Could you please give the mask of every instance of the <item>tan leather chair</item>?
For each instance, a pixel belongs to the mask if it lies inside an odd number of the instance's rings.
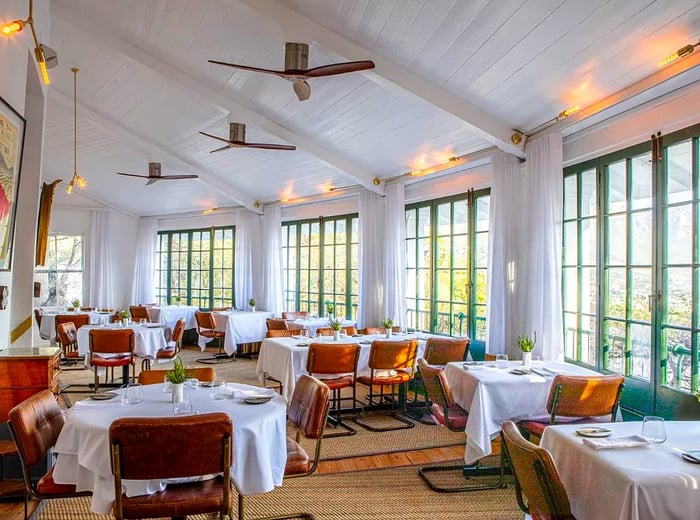
[[[384,334],[386,329],[384,327],[374,326],[369,326],[358,330],[358,333],[364,335],[375,335]]]
[[[46,458],[55,444],[64,424],[64,418],[52,392],[48,390],[42,390],[27,399],[10,410],[8,424],[21,462],[26,492],[24,516],[27,520],[27,501],[29,496],[39,500],[58,498],[64,498],[91,495],[90,491],[77,492],[75,485],[56,484],[53,479],[53,466],[37,480],[31,471],[41,467],[44,472],[46,468]]]
[[[519,428],[527,438],[540,438],[546,426],[557,423],[557,418],[562,417],[570,418],[574,417],[581,418],[573,421],[567,421],[567,424],[589,423],[596,418],[602,418],[606,422],[612,422],[616,420],[617,411],[624,384],[624,377],[620,375],[607,375],[581,376],[558,375],[553,379],[547,402],[547,410],[550,415],[549,421],[545,422],[526,420],[518,423]]]
[[[85,359],[78,353],[77,336],[77,330],[73,322],[64,322],[66,323],[61,323],[56,326],[57,338],[59,344],[62,350],[64,361],[75,363],[76,362]]]
[[[267,330],[288,330],[289,328],[285,319],[279,319],[267,318],[266,321]]]
[[[516,495],[520,508],[534,520],[576,520],[571,511],[570,503],[565,489],[549,452],[531,443],[523,438],[517,426],[511,421],[504,421],[501,428],[502,449],[510,462],[514,475]]]
[[[59,324],[64,323],[72,322],[77,330],[83,326],[90,324],[90,318],[89,314],[56,314],[55,319],[54,326],[57,328]]]
[[[308,311],[286,311],[282,312],[282,319],[287,320],[294,320],[308,317],[309,313]]]
[[[220,520],[227,515],[231,518],[231,476],[233,429],[230,417],[225,413],[210,413],[195,416],[156,418],[123,418],[115,420],[110,427],[111,462],[115,488],[115,499],[113,511],[116,520],[163,517],[184,518],[189,515],[212,513],[217,513]],[[195,477],[212,474],[219,475],[213,479],[168,485],[165,491],[148,495],[129,497],[123,493],[122,479],[170,479]],[[162,449],[172,445],[175,449]]]
[[[82,307],[81,305],[80,310],[82,312],[91,312],[95,310],[95,308],[93,307]]]
[[[135,323],[139,323],[143,319],[150,323],[151,321],[150,315],[147,307],[141,306],[130,306],[129,311],[132,319]]]
[[[285,329],[281,330],[275,329],[271,329],[266,331],[266,338],[285,337],[291,337],[298,334],[298,330],[291,330]]]
[[[134,353],[135,342],[134,337],[134,331],[131,329],[91,329],[89,332],[89,342],[90,347],[88,359],[89,366],[108,368],[112,369],[117,367],[132,366],[132,373],[135,379],[135,365],[136,357]],[[94,382],[94,391],[97,392],[99,388],[99,377],[97,371],[95,371]],[[101,354],[118,355],[113,357],[102,357]]]
[[[333,328],[327,327],[321,327],[316,330],[317,335],[324,336],[333,336],[334,332]],[[348,336],[352,336],[357,334],[357,330],[355,326],[344,326],[346,327],[341,327],[340,331],[345,332]]]
[[[138,376],[138,382],[143,385],[158,384],[163,383],[165,377],[169,370],[163,369],[156,369],[154,370],[145,370],[140,372]],[[210,382],[216,379],[214,367],[195,367],[193,368],[186,368],[186,374],[188,378],[195,378],[202,382]]]
[[[217,341],[218,345],[218,353],[212,357],[208,358],[203,358],[197,359],[198,362],[205,363],[214,363],[223,361],[228,359],[229,357],[223,350],[223,341],[225,337],[225,331],[216,330],[216,323],[213,312],[196,311],[195,315],[197,326],[197,333],[201,336]],[[233,356],[231,356],[231,361],[233,360]]]
[[[311,376],[304,374],[298,380],[288,407],[288,420],[296,431],[294,438],[287,437],[287,459],[285,467],[284,478],[291,478],[307,476],[315,472],[319,462],[324,429],[327,419],[330,402],[330,389],[321,381]],[[297,513],[288,515],[268,517],[264,520],[277,520],[303,518],[313,519],[315,517],[307,513]],[[313,456],[310,457],[300,444],[301,437],[316,441]],[[238,502],[238,520],[244,520],[244,496],[239,493]]]
[[[178,355],[180,351],[185,328],[186,318],[180,318],[176,323],[172,335],[170,348],[160,349],[156,352],[156,359],[173,359]],[[145,357],[142,361],[141,370],[150,370],[151,366],[151,360]]]

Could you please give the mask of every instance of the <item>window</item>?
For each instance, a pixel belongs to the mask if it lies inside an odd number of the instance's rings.
[[[218,307],[232,307],[234,303],[234,227],[229,227],[179,231],[164,231],[158,233],[158,246],[156,266],[156,297],[160,304],[176,303],[178,296],[183,303],[205,308]]]
[[[283,223],[283,264],[285,287],[285,308],[291,310],[308,310],[311,314],[324,315],[326,303],[334,303],[336,316],[356,320],[358,299],[358,215],[347,215],[335,217],[326,217],[318,219]]]
[[[470,336],[473,341],[484,342],[486,338],[485,322],[486,313],[489,215],[489,197],[487,190],[448,198],[423,202],[406,206],[406,246],[407,264],[406,305],[407,309],[406,326],[443,334]]]
[[[47,248],[46,265],[37,267],[35,271],[35,280],[41,284],[41,291],[38,306],[69,306],[73,300],[77,299],[84,303],[83,284],[83,235],[71,235],[49,234]]]

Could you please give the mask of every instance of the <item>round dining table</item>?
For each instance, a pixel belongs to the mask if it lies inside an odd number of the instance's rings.
[[[54,480],[59,484],[74,484],[78,491],[92,491],[91,510],[99,514],[109,514],[115,497],[114,481],[110,460],[109,429],[113,420],[124,417],[170,417],[174,415],[170,392],[164,392],[161,384],[142,386],[144,400],[137,404],[122,403],[122,389],[115,391],[115,397],[109,400],[93,400],[89,398],[78,402],[68,411],[65,424],[57,440],[54,452],[57,456],[54,471]],[[194,413],[225,412],[231,417],[234,429],[231,477],[238,491],[245,496],[267,492],[282,484],[286,459],[286,402],[282,396],[275,393],[270,401],[260,404],[246,404],[246,398],[263,393],[271,393],[268,389],[228,382],[224,396],[219,391],[213,399],[209,388],[198,386],[185,388]],[[139,481],[126,481],[125,491],[128,496],[151,494],[164,490],[168,482],[159,480]]]

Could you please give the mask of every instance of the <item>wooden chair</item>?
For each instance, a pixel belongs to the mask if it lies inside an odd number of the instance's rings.
[[[285,337],[291,337],[298,334],[298,330],[290,330],[286,329],[282,330],[272,329],[266,332],[266,338]]]
[[[286,311],[282,312],[282,319],[287,320],[294,320],[308,317],[309,313],[308,311]]]
[[[624,377],[620,375],[575,376],[558,375],[553,379],[547,402],[547,410],[550,415],[549,421],[545,422],[527,420],[519,422],[518,426],[526,437],[530,439],[534,437],[540,438],[546,426],[557,423],[557,418],[562,417],[571,418],[580,418],[566,423],[589,423],[596,418],[602,418],[606,421],[615,421],[618,407],[624,384]]]
[[[289,330],[286,320],[282,319],[278,319],[268,318],[266,321],[267,330]]]
[[[151,321],[150,315],[147,307],[141,306],[130,306],[129,310],[132,320],[136,323],[140,323],[141,320],[145,320],[150,323]]]
[[[122,418],[114,421],[109,428],[112,472],[114,476],[115,496],[113,511],[116,520],[163,517],[184,518],[188,515],[217,513],[220,520],[227,515],[231,518],[231,476],[233,429],[229,414],[219,412],[186,417]],[[213,479],[200,480],[177,484],[168,484],[165,491],[147,495],[127,496],[123,491],[122,480],[131,479],[139,480],[189,478],[213,474],[218,476]]]
[[[64,322],[66,323],[61,323],[56,326],[57,338],[59,345],[62,350],[62,362],[74,364],[79,361],[84,361],[84,357],[81,356],[78,351],[77,338],[77,330],[73,322]]]
[[[197,359],[197,362],[204,363],[216,363],[229,360],[233,362],[233,356],[229,357],[223,350],[223,341],[225,337],[225,332],[216,329],[216,323],[213,312],[196,311],[195,314],[198,335],[217,341],[218,345],[218,353],[211,357]]]
[[[296,431],[294,438],[287,437],[287,460],[284,473],[284,478],[293,478],[307,476],[315,472],[319,462],[324,429],[327,419],[330,403],[330,389],[321,381],[311,376],[304,374],[298,380],[288,407],[288,420]],[[268,517],[264,520],[277,520],[303,518],[314,520],[314,516],[308,513],[296,513],[296,514]],[[313,456],[310,457],[299,443],[302,437],[316,441]],[[244,496],[239,494],[238,499],[238,520],[244,520]]]
[[[138,382],[143,385],[158,384],[164,383],[163,382],[168,370],[162,369],[155,369],[141,371],[138,376]],[[216,377],[214,367],[195,367],[193,368],[186,368],[186,373],[188,378],[195,378],[202,382],[208,382],[215,381]]]
[[[317,377],[328,386],[332,393],[331,400],[331,408],[329,413],[328,422],[345,430],[346,431],[323,435],[327,438],[354,435],[357,431],[341,419],[342,412],[341,405],[342,400],[341,391],[345,388],[351,388],[352,397],[345,399],[350,399],[352,404],[351,411],[354,412],[356,403],[356,389],[357,367],[360,351],[360,345],[355,343],[347,344],[332,344],[312,343],[309,348],[306,369],[309,375]]]
[[[113,369],[115,367],[132,367],[133,376],[135,379],[135,365],[136,357],[134,353],[135,342],[134,337],[134,331],[131,329],[91,329],[89,332],[89,343],[90,347],[88,359],[88,365],[95,367],[100,367]],[[99,387],[99,378],[98,371],[95,369],[94,384],[94,390],[96,394]],[[106,355],[109,357],[102,357]]]
[[[364,428],[373,431],[386,431],[410,428],[416,426],[413,422],[399,415],[395,408],[396,401],[395,396],[395,390],[397,385],[403,386],[403,394],[405,400],[405,391],[407,383],[413,378],[418,342],[415,338],[406,340],[394,341],[374,340],[371,345],[368,365],[370,369],[370,376],[358,376],[357,381],[369,387],[368,405],[380,405],[385,401],[384,388],[389,386],[392,392],[387,396],[391,402],[391,416],[402,424],[401,426],[375,427],[358,418],[352,420]],[[375,396],[374,392],[376,385],[380,387],[379,401],[375,403]]]
[[[570,503],[565,489],[549,452],[527,441],[521,434],[517,426],[511,421],[504,421],[501,428],[502,449],[512,468],[514,475],[516,495],[520,508],[534,520],[576,520],[571,511]]]
[[[182,341],[184,333],[186,320],[184,318],[180,318],[176,323],[173,331],[171,340],[168,345],[168,348],[160,349],[156,352],[156,360],[169,359],[173,359],[180,353]],[[141,370],[150,370],[151,366],[151,360],[145,357],[142,361]]]
[[[25,497],[24,518],[27,520],[27,508],[28,496],[40,500],[58,498],[65,498],[90,495],[89,491],[77,492],[75,485],[56,484],[53,479],[53,466],[46,472],[46,457],[50,457],[51,450],[55,445],[64,424],[64,418],[52,392],[48,390],[42,390],[27,399],[10,410],[8,425],[17,450],[22,467],[26,492]],[[35,470],[42,469],[41,477],[37,481]]]

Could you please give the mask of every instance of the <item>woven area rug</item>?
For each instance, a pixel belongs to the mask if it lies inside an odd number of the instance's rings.
[[[283,486],[270,493],[246,498],[246,518],[255,518],[299,512],[310,512],[320,520],[348,519],[359,520],[423,520],[431,518],[450,520],[522,520],[523,514],[518,508],[513,487],[492,490],[447,494],[436,493],[427,488],[418,475],[415,467],[387,469],[314,476],[286,480]],[[101,520],[113,517],[96,515],[89,511],[89,496],[76,499],[48,500],[38,520]],[[212,517],[205,515],[187,517],[192,520],[207,520]]]
[[[325,460],[372,455],[380,453],[387,453],[466,444],[464,432],[452,432],[446,428],[433,425],[416,424],[415,428],[385,432],[372,432],[364,429],[347,418],[346,422],[357,430],[357,435],[324,439],[322,446],[321,458]],[[256,385],[260,385],[255,373],[256,359],[239,359],[234,362],[216,365],[215,369],[217,378],[225,381]],[[88,397],[92,393],[86,386],[94,381],[93,372],[86,370],[64,370],[61,375],[61,385],[72,385],[66,394],[72,403]],[[202,353],[197,347],[185,347],[182,352],[182,357],[186,366],[191,367],[197,366],[196,359],[202,357]],[[373,425],[382,426],[395,421],[387,416],[387,412],[373,412],[367,414],[366,420]],[[172,367],[172,362],[154,364],[153,368],[168,369]],[[361,385],[358,385],[358,396],[361,395]],[[312,451],[311,443],[304,446]],[[332,433],[335,429],[329,427],[328,431]]]

